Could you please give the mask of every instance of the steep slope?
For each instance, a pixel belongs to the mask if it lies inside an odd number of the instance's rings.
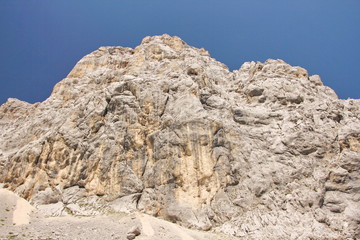
[[[360,179],[360,100],[339,100],[333,90],[323,85],[319,76],[309,76],[305,69],[291,66],[280,60],[269,60],[264,63],[246,62],[238,71],[230,72],[225,65],[211,58],[206,50],[190,47],[179,38],[162,35],[143,39],[142,44],[134,49],[118,47],[103,47],[81,59],[67,77],[56,85],[50,97],[42,103],[30,104],[11,98],[0,109],[0,182],[40,208],[51,210],[51,214],[94,214],[112,211],[139,211],[163,218],[191,228],[220,231],[247,239],[309,239],[337,239],[360,236]]]

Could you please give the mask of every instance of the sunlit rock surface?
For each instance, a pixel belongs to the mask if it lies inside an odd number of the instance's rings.
[[[179,38],[162,35],[143,39],[142,44],[134,49],[119,47],[102,47],[80,60],[66,78],[56,85],[50,97],[42,103],[30,104],[12,98],[0,107],[0,180],[4,186],[29,200],[39,209],[50,215],[78,214],[91,215],[115,211],[131,212],[140,211],[192,228],[219,231],[246,239],[342,239],[360,237],[360,100],[339,100],[333,90],[323,85],[319,75],[309,76],[305,69],[291,66],[280,60],[268,60],[264,63],[246,61],[239,70],[230,72],[226,66],[212,58],[206,50],[189,46]]]

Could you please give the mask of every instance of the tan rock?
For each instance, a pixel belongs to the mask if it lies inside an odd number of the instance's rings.
[[[247,239],[332,239],[360,237],[358,204],[359,200],[360,142],[360,100],[339,100],[333,90],[323,85],[319,76],[308,76],[306,69],[291,66],[280,60],[268,60],[264,63],[247,62],[238,70],[231,72],[225,66],[209,56],[207,51],[189,46],[179,38],[165,35],[145,38],[136,49],[117,47],[102,47],[79,61],[67,77],[56,85],[50,97],[42,103],[28,104],[12,98],[0,108],[0,182],[41,208],[55,214],[69,213],[87,215],[99,214],[109,211],[129,212],[138,210],[188,227],[206,230],[211,229]]]

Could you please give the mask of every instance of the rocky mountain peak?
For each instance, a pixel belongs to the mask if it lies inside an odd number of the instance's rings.
[[[191,47],[179,38],[163,35],[144,38],[136,49],[117,47],[102,47],[81,59],[65,79],[56,84],[50,97],[42,103],[30,104],[12,98],[0,108],[0,180],[4,186],[30,201],[38,208],[51,215],[75,214],[88,215],[119,211],[139,211],[171,221],[190,228],[219,231],[246,239],[332,239],[360,237],[359,173],[360,167],[360,100],[339,100],[333,90],[323,85],[319,75],[309,76],[305,69],[291,66],[283,61],[270,59],[265,62],[247,62],[231,73],[226,66],[212,58],[206,50]]]

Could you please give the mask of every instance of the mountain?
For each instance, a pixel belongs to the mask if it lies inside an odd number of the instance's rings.
[[[323,85],[319,75],[309,76],[305,69],[291,66],[283,61],[270,59],[265,62],[245,62],[240,69],[232,72],[223,64],[210,57],[208,51],[189,46],[179,38],[163,35],[145,38],[136,49],[117,47],[102,47],[81,59],[65,79],[56,84],[50,97],[43,102],[31,104],[15,99],[10,99],[0,107],[0,181],[6,189],[13,191],[49,215],[97,215],[112,212],[141,212],[191,228],[221,232],[246,239],[360,239],[360,99],[340,100],[332,89]]]

